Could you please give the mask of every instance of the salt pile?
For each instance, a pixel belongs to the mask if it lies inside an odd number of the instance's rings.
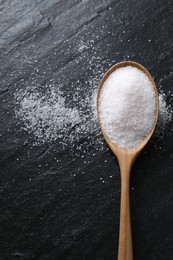
[[[138,144],[145,139],[152,129],[155,121],[156,111],[156,98],[154,88],[151,82],[144,72],[134,67],[130,66],[125,66],[127,67],[118,68],[108,76],[104,83],[100,94],[99,105],[100,118],[104,132],[105,132],[112,142],[118,145],[123,148],[134,147]]]

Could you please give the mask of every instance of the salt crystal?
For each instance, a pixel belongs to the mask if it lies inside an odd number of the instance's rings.
[[[158,137],[162,138],[165,133],[165,130],[170,122],[172,121],[173,110],[171,106],[172,105],[167,105],[166,100],[166,96],[164,92],[162,90],[161,93],[159,95],[159,115],[157,124],[156,129],[156,133],[155,133]]]
[[[102,125],[103,130],[111,140],[114,143],[118,145],[123,148],[134,147],[138,144],[144,139],[145,139],[152,129],[155,121],[156,111],[156,101],[154,88],[151,82],[144,72],[134,67],[130,66],[125,66],[127,67],[119,68],[109,75],[109,76],[105,81],[102,88],[100,96],[99,105],[100,118]]]
[[[63,147],[69,147],[77,149],[80,153],[86,157],[87,153],[101,151],[105,150],[105,144],[99,130],[96,111],[96,92],[100,79],[108,68],[110,66],[118,60],[110,60],[108,55],[104,57],[95,43],[96,39],[94,38],[86,40],[82,38],[77,41],[75,50],[76,54],[83,53],[85,50],[86,59],[85,57],[88,72],[87,74],[87,78],[85,78],[85,74],[81,74],[82,80],[70,81],[70,91],[67,91],[65,86],[69,85],[68,78],[63,80],[62,82],[57,82],[53,75],[49,75],[49,83],[44,84],[41,86],[36,84],[37,79],[35,78],[36,70],[34,70],[31,74],[33,80],[26,81],[23,77],[23,72],[19,70],[19,74],[21,74],[21,81],[14,84],[15,91],[13,101],[15,122],[19,129],[19,135],[23,136],[23,131],[27,132],[27,138],[30,138],[31,147],[27,147],[32,151],[32,146],[38,146],[51,143],[56,142]],[[172,117],[172,105],[168,105],[168,101],[171,96],[171,93],[164,93],[164,89],[168,86],[165,85],[160,94],[159,107],[159,112],[160,121],[158,122],[157,135],[163,139],[169,131],[165,131],[166,128],[169,128]],[[72,49],[71,40],[67,39],[68,47],[67,45],[66,53],[71,52]],[[37,56],[35,56],[32,64],[36,64],[39,60]],[[83,142],[83,138],[87,138],[87,142]],[[45,75],[39,70],[39,71],[45,79]],[[117,52],[117,58],[121,54]],[[30,150],[26,154],[31,155]],[[120,43],[124,41],[119,38]],[[4,78],[3,83],[7,82]],[[83,43],[87,46],[84,48]],[[44,62],[48,64],[48,60]],[[171,104],[171,99],[169,103]]]

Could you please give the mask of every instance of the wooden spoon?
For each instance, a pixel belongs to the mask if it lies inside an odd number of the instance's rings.
[[[130,174],[132,166],[135,160],[139,154],[148,142],[152,135],[154,131],[157,122],[158,116],[158,94],[156,86],[149,72],[143,66],[138,63],[131,61],[124,61],[119,63],[118,63],[111,67],[105,74],[101,80],[98,90],[97,97],[97,109],[99,124],[103,135],[108,145],[116,157],[118,161],[120,169],[121,175],[121,195],[120,216],[120,220],[119,241],[118,256],[118,260],[133,260],[132,239],[131,231],[130,210],[129,194]],[[99,111],[99,99],[102,87],[104,82],[112,72],[121,67],[125,67],[126,66],[132,66],[138,68],[146,74],[150,80],[153,86],[156,96],[156,116],[153,128],[147,137],[134,148],[122,148],[112,142],[109,138],[105,133],[102,128]]]

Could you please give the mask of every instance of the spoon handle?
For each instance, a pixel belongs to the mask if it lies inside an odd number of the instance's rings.
[[[118,260],[133,260],[132,240],[131,229],[130,210],[129,190],[130,178],[130,173],[131,165],[128,161],[124,161],[120,164],[121,174],[121,196],[120,215],[120,222],[119,239],[118,258]]]

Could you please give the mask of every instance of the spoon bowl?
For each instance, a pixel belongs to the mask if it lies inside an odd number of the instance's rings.
[[[132,239],[131,232],[130,211],[129,194],[130,174],[133,163],[150,139],[155,129],[158,117],[159,100],[158,95],[157,88],[152,77],[145,67],[138,63],[133,61],[124,61],[119,63],[118,63],[111,67],[104,75],[100,82],[97,95],[97,109],[98,119],[101,131],[108,145],[117,159],[119,164],[121,175],[121,195],[120,216],[120,220],[119,241],[118,256],[118,260],[133,260]],[[103,85],[105,81],[109,76],[109,75],[117,69],[126,66],[131,66],[136,68],[144,72],[151,82],[153,86],[155,92],[156,102],[156,114],[154,122],[153,127],[147,137],[139,143],[139,144],[132,148],[122,148],[116,144],[112,142],[104,131],[102,127],[102,123],[100,118],[99,105],[99,101],[100,95]]]

